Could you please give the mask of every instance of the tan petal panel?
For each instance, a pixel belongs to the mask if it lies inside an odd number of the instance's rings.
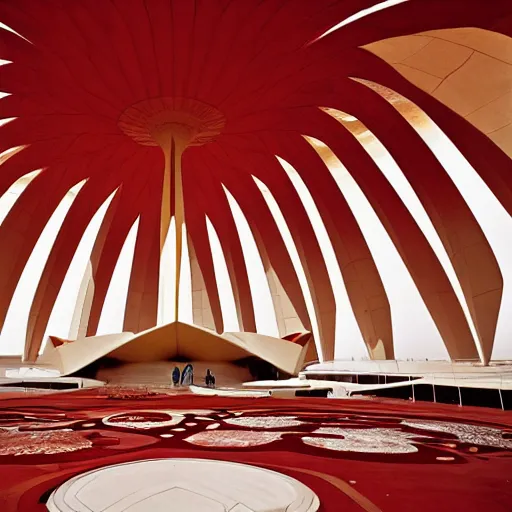
[[[387,62],[412,83],[422,89],[465,118],[495,142],[504,151],[512,157],[512,137],[508,137],[512,120],[512,38],[505,35],[478,28],[469,27],[429,31],[422,33],[391,38],[366,45],[365,48]]]
[[[507,211],[512,215],[512,159],[497,146],[493,142],[490,138],[469,122],[427,93],[415,86],[403,77],[393,68],[375,56],[371,55],[373,73],[369,72],[368,68],[362,69],[359,65],[354,68],[352,76],[357,76],[371,79],[378,75],[378,82],[399,93],[423,110],[433,120],[455,145],[485,182]]]

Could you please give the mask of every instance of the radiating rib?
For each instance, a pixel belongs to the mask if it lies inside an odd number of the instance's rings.
[[[178,321],[186,323],[193,324],[192,284],[190,257],[190,253],[186,225],[184,225],[182,235],[183,238],[182,243],[182,257],[181,268],[182,276],[180,281],[179,296],[179,314]]]
[[[128,195],[126,188],[119,188],[116,193],[107,210],[91,253],[91,280],[93,284],[93,295],[87,320],[87,336],[97,335],[98,324],[106,295],[122,246],[130,228],[130,219],[134,223],[134,219],[129,215],[123,215],[129,201],[126,196]]]
[[[189,250],[190,267],[191,275],[191,289],[192,311],[192,323],[212,330],[216,330],[206,286],[190,235],[188,235],[187,242]]]
[[[191,198],[187,198],[188,206],[185,213],[188,235],[191,241],[190,247],[194,249],[192,254],[196,257],[191,261],[196,261],[200,271],[201,278],[194,272],[195,265],[191,263],[192,269],[193,290],[199,289],[203,290],[202,283],[206,292],[215,330],[219,333],[224,332],[224,326],[218,288],[214,270],[212,254],[212,250],[208,234],[205,215],[201,208],[196,208],[196,202]],[[194,283],[198,281],[198,289]],[[194,276],[198,276],[196,280]]]
[[[336,350],[336,344],[342,351],[344,346],[350,345],[355,348],[354,354],[363,352],[363,357],[367,358],[370,354],[363,338],[349,300],[345,284],[334,251],[332,243],[316,204],[310,192],[296,169],[287,162],[278,156],[279,162],[285,171],[297,192],[310,220],[322,254],[333,291],[336,307],[336,323],[334,337]],[[375,352],[370,355],[375,358]]]
[[[423,91],[408,81],[391,66],[376,56],[361,49],[359,51],[371,67],[371,75],[366,69],[356,75],[362,77],[375,80],[378,76],[378,82],[403,96],[425,112],[432,119],[457,147],[511,215],[512,215],[512,160],[487,136],[466,120],[429,94]]]
[[[24,353],[24,347],[30,306],[38,285],[43,269],[44,262],[46,262],[60,227],[75,198],[78,187],[73,187],[74,191],[68,191],[52,213],[48,221],[34,245],[30,247],[29,256],[24,262],[20,277],[15,283],[15,289],[12,295],[5,296],[7,304],[4,314],[5,321],[1,330],[2,354],[13,353],[20,354]]]
[[[157,321],[158,293],[158,274],[160,255],[160,203],[153,198],[161,196],[161,181],[151,182],[141,199],[141,212],[130,278],[123,326],[123,330],[136,333],[155,326]]]
[[[271,290],[275,288],[273,297],[276,314],[284,307],[287,312],[279,321],[283,336],[304,328],[311,329],[311,324],[304,299],[302,290],[291,260],[276,223],[267,205],[253,179],[243,157],[237,158],[236,153],[222,151],[211,148],[212,156],[217,160],[212,170],[238,201],[251,228],[267,273]],[[220,157],[224,156],[229,165],[223,164]],[[278,298],[275,293],[283,294],[282,298]],[[279,283],[274,282],[274,272]]]
[[[487,364],[491,355],[502,294],[503,284],[502,276],[493,252],[481,228],[453,182],[435,156],[403,117],[389,104],[377,95],[378,101],[372,101],[370,91],[357,84],[353,89],[360,99],[357,107],[353,106],[351,112],[365,122],[391,153],[418,195],[431,219],[449,255],[460,282],[478,334],[483,353],[483,362]],[[376,84],[365,82],[365,85],[380,94],[384,94],[384,90]],[[379,118],[387,119],[389,124],[384,131],[381,124],[374,122]],[[371,116],[367,108],[368,101],[371,105]],[[400,140],[393,133],[401,133]]]
[[[66,339],[75,339],[80,325],[81,314],[76,313],[77,306],[83,313],[85,297],[89,283],[85,284],[85,290],[81,290],[82,281],[89,268],[90,279],[92,275],[92,267],[90,263],[90,256],[102,222],[115,193],[114,191],[101,205],[94,214],[86,227],[69,264],[66,269],[64,278],[52,306],[43,341],[49,335],[57,336]],[[72,325],[74,320],[78,321],[78,325]],[[60,230],[65,230],[64,222]],[[73,216],[72,208],[68,215]],[[92,300],[92,289],[90,293]],[[84,296],[80,298],[81,292]],[[83,192],[87,192],[84,187]]]
[[[52,309],[70,264],[84,232],[88,224],[91,220],[97,209],[116,189],[116,180],[95,179],[91,178],[84,186],[69,211],[56,239],[43,271],[31,308],[27,332],[27,340],[25,350],[25,360],[34,361],[38,354]]]
[[[307,307],[311,329],[314,338],[318,360],[323,361],[321,337],[315,310],[315,306],[308,285],[308,281],[302,265],[300,256],[295,245],[292,235],[284,217],[278,204],[268,187],[256,177],[253,176],[254,181],[259,189],[271,212],[276,221],[277,226],[285,244],[287,251],[292,261],[294,269],[299,280]]]
[[[67,339],[77,339],[86,337],[88,324],[94,293],[94,285],[92,277],[92,266],[90,260],[86,264],[85,269],[79,288],[69,331],[67,335]],[[43,339],[42,350],[44,352],[45,347]]]
[[[309,132],[315,137],[327,144],[344,164],[369,200],[394,243],[409,271],[433,319],[450,354],[452,359],[474,359],[478,357],[478,353],[459,302],[440,263],[428,242],[397,194],[372,160],[353,136],[335,120],[328,115],[319,111],[310,120],[312,128]]]
[[[232,282],[230,278],[225,256],[223,252],[221,243],[214,227],[208,217],[206,217],[206,225],[210,244],[212,248],[213,264],[217,288],[219,292],[220,302],[224,327],[225,331],[240,331],[236,301],[232,286]]]
[[[301,136],[286,136],[281,134],[272,136],[277,140],[275,149],[297,169],[316,202],[334,248],[338,264],[343,276],[344,285],[358,325],[371,357],[393,359],[393,340],[390,309],[388,300],[372,256],[352,212],[328,169],[328,162],[319,158]],[[338,326],[342,333],[345,328]]]
[[[434,123],[429,121],[426,126],[421,127],[420,132],[430,146],[437,151],[438,158],[454,182],[472,211],[486,236],[494,252],[502,274],[504,283],[510,282],[512,275],[512,269],[510,257],[512,250],[512,238],[503,235],[512,232],[512,218],[506,211],[468,162],[448,138]],[[492,354],[508,343],[508,332],[512,326],[512,318],[504,314],[512,300],[511,291],[505,283],[496,333]]]
[[[176,273],[177,268],[176,263],[177,250],[176,247],[176,240],[177,236],[175,218],[171,217],[168,224],[165,229],[165,241],[162,248],[162,220],[161,223],[161,233],[160,237],[161,249],[159,265],[158,307],[157,320],[157,325],[161,326],[178,320],[177,319],[178,291],[178,285]]]
[[[223,187],[227,197],[240,240],[243,253],[247,268],[257,330],[258,333],[273,336],[278,336],[278,329],[274,311],[272,307],[272,299],[266,278],[261,258],[252,233],[245,217],[239,205],[234,197],[230,194],[229,190]]]
[[[213,177],[210,170],[210,166],[203,161],[198,168],[202,169],[203,178],[200,184],[195,184],[197,194],[201,197],[202,207],[212,223],[219,238],[229,274],[231,285],[233,291],[239,327],[242,331],[255,332],[256,327],[253,304],[245,261],[233,217],[227,199],[221,186]],[[192,182],[185,181],[186,185],[193,188]],[[185,176],[186,181],[190,176]]]
[[[131,273],[139,222],[138,217],[130,228],[128,233],[124,240],[121,250],[116,258],[115,264],[107,285],[108,288],[103,299],[99,319],[96,323],[94,334],[112,334],[122,332],[127,302],[129,279]]]
[[[309,219],[293,186],[279,164],[270,151],[262,147],[262,152],[257,159],[252,155],[253,161],[249,162],[254,168],[254,175],[266,184],[278,203],[283,214],[287,220],[287,224],[293,237],[307,279],[315,309],[318,325],[323,357],[327,360],[332,360],[334,356],[335,323],[336,309],[332,287],[321,252]]]

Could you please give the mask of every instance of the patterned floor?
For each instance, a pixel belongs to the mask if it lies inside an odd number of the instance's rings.
[[[499,411],[429,404],[313,399],[292,400],[202,397],[181,394],[175,396],[132,393],[113,395],[107,390],[92,391],[0,400],[0,511],[46,511],[45,503],[53,489],[75,475],[106,465],[152,458],[179,457],[213,459],[247,463],[281,472],[303,482],[319,496],[323,512],[356,511],[479,510],[510,511],[512,500],[512,414]]]

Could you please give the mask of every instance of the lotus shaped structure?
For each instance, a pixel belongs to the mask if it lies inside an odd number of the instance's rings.
[[[30,181],[6,213],[0,228],[0,328],[4,323],[27,261],[56,208],[72,188],[82,183],[53,242],[29,307],[24,358],[37,359],[57,297],[84,233],[98,209],[109,200],[90,254],[88,269],[76,307],[83,336],[96,336],[109,285],[128,233],[139,219],[124,312],[123,331],[140,332],[158,325],[159,309],[170,310],[178,320],[183,244],[188,244],[194,323],[223,333],[223,317],[206,219],[218,234],[230,279],[240,331],[256,332],[255,306],[244,252],[227,196],[236,200],[251,230],[267,277],[280,336],[303,330],[313,331],[322,358],[334,359],[336,324],[337,299],[323,249],[308,211],[290,177],[290,167],[310,193],[327,233],[361,335],[372,358],[395,358],[391,307],[375,255],[332,169],[336,163],[344,166],[373,208],[408,271],[452,359],[491,359],[503,291],[503,274],[486,233],[447,170],[417,129],[426,118],[435,123],[451,140],[508,213],[512,213],[512,172],[510,134],[510,103],[505,107],[512,90],[510,47],[512,7],[509,1],[443,0],[242,0],[16,0],[1,0],[0,9],[0,91],[6,93],[0,102],[0,197],[30,174]],[[431,222],[461,291],[460,295],[413,214],[367,150],[364,137],[375,137],[396,162]],[[173,300],[162,299],[161,258],[167,242],[172,244],[176,263]],[[298,256],[303,281],[266,197],[271,195],[282,213]],[[479,87],[479,72],[489,77],[487,90]]]

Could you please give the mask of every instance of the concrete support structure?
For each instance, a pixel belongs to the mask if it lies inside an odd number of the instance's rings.
[[[512,149],[510,101],[512,92],[512,8],[509,0],[432,2],[282,1],[275,10],[272,2],[150,2],[113,0],[99,3],[91,15],[86,4],[59,6],[36,0],[28,7],[22,2],[0,2],[0,74],[0,158],[0,200],[15,184],[38,170],[7,210],[0,226],[0,330],[10,309],[20,307],[12,301],[32,253],[59,204],[80,184],[34,283],[34,293],[27,298],[24,361],[36,361],[58,297],[86,229],[102,204],[111,199],[95,240],[71,322],[71,338],[95,337],[114,269],[130,229],[139,221],[121,330],[138,334],[154,328],[164,316],[180,321],[180,290],[184,239],[190,251],[193,322],[222,334],[226,321],[213,262],[207,218],[219,238],[240,332],[256,333],[258,301],[226,190],[234,197],[245,217],[259,254],[281,338],[299,331],[313,332],[320,359],[334,360],[338,343],[343,343],[347,326],[340,324],[332,268],[341,276],[359,334],[371,359],[395,358],[394,311],[380,269],[358,217],[334,177],[333,156],[343,164],[371,206],[408,271],[451,359],[491,361],[506,279],[495,245],[440,157],[419,133],[426,120],[432,120],[467,160],[506,211],[512,214]],[[386,149],[410,186],[442,246],[456,277],[447,272],[413,214],[370,154],[367,131]],[[310,194],[335,255],[328,262],[312,217],[295,184],[276,156],[291,165]],[[175,276],[160,271],[165,244],[174,246]],[[175,240],[168,239],[174,221]]]

